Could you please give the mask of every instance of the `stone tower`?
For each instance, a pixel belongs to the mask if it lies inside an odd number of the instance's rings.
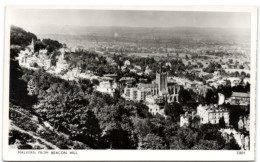
[[[168,76],[167,72],[159,72],[161,73],[156,73],[156,82],[158,85],[159,92],[167,92],[167,88],[168,90],[167,85],[167,76]]]
[[[31,48],[32,53],[34,53],[34,40],[32,38],[32,41],[30,45],[30,50]]]

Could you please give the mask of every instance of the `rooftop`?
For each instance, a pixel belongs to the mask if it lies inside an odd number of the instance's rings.
[[[230,97],[242,97],[249,98],[250,97],[250,93],[236,92],[232,92],[232,96]]]

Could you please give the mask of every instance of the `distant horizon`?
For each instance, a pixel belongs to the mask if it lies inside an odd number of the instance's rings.
[[[104,26],[88,25],[65,25],[49,24],[34,24],[38,26],[44,25],[47,26],[59,26],[66,27],[64,26],[75,27],[109,27],[114,28],[118,27],[127,28],[201,28],[218,29],[250,29],[250,27],[211,27],[195,26],[169,26],[165,27],[153,26],[146,26],[148,27],[142,26],[110,26],[102,25]],[[14,24],[10,24],[13,26],[24,28],[26,28],[26,27]]]
[[[17,9],[11,14],[10,18],[10,24],[14,24],[21,27],[31,29],[35,26],[39,29],[34,29],[39,31],[41,27],[48,26],[54,26],[64,27],[68,26],[75,27],[111,27],[146,28],[176,28],[180,27],[207,28],[227,29],[226,28],[251,29],[251,16],[249,12],[218,12],[196,11],[167,11],[163,10],[159,11],[145,10],[111,10],[69,9]]]
[[[234,27],[212,27],[184,26],[179,26],[159,27],[148,27],[128,26],[100,26],[72,25],[67,25],[47,24],[41,25],[37,24],[28,26],[21,26],[14,24],[10,24],[13,26],[19,27],[23,29],[28,32],[31,32],[37,35],[45,35],[52,34],[63,35],[65,34],[69,35],[73,34],[80,33],[84,34],[85,30],[81,28],[89,29],[91,30],[96,28],[97,30],[100,29],[118,29],[116,28],[123,29],[141,29],[139,30],[146,29],[157,29],[161,30],[168,29],[168,30],[175,29],[180,29],[186,30],[193,29],[204,30],[202,29],[209,30],[207,31],[213,30],[234,31],[239,35],[242,34],[250,34],[250,28]],[[68,30],[69,29],[70,33],[63,33],[63,32]],[[72,29],[75,28],[74,30]]]

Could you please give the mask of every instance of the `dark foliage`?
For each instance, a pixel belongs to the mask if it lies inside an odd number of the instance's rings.
[[[50,53],[56,50],[57,49],[59,49],[63,47],[63,45],[57,41],[56,40],[48,39],[44,39],[42,40],[43,44],[47,47],[46,48],[48,51]]]
[[[36,42],[37,38],[35,34],[28,32],[27,32],[21,28],[19,27],[13,26],[12,24],[11,29],[11,33],[10,42],[11,40],[10,44],[15,45],[23,46],[24,47],[30,44],[33,38],[34,42],[35,40]]]

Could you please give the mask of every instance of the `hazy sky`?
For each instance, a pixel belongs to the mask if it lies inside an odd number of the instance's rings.
[[[213,27],[236,28],[250,28],[250,13],[212,12],[202,12],[180,11],[128,11],[94,10],[66,10],[62,9],[56,10],[45,9],[37,10],[32,9],[26,10],[16,10],[16,12],[13,12],[11,16],[12,24],[23,27],[28,28],[32,25],[59,25],[102,26],[119,26],[142,27],[171,27],[180,26],[203,27]]]

